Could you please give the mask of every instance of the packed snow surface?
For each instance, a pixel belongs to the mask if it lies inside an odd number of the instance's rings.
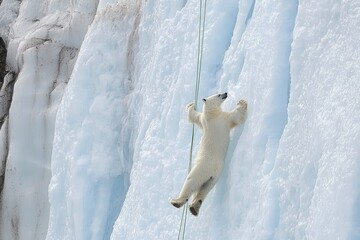
[[[0,146],[0,177],[4,177],[4,185],[0,187],[0,239],[96,240],[101,239],[150,239],[165,240],[177,238],[182,211],[173,207],[168,201],[177,195],[187,174],[192,126],[186,120],[185,105],[194,101],[199,17],[199,1],[134,0],[18,1],[3,0],[0,7],[0,36],[6,43],[8,72],[0,93],[1,115]],[[241,98],[248,101],[248,118],[245,124],[233,130],[222,176],[203,204],[198,218],[188,214],[185,239],[267,239],[360,239],[360,41],[360,2],[344,0],[230,0],[226,1],[207,1],[206,23],[199,99],[221,91],[230,95],[223,105],[224,110],[231,110]],[[195,131],[195,146],[201,140],[201,131]]]

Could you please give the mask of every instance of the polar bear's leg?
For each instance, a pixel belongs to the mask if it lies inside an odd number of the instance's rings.
[[[194,216],[197,216],[200,208],[207,195],[213,187],[215,185],[216,181],[213,177],[210,177],[201,187],[199,191],[196,192],[192,202],[189,208],[191,212]]]
[[[192,169],[188,175],[183,186],[181,191],[179,197],[171,200],[171,204],[178,208],[184,205],[188,200],[191,195],[192,194],[196,191],[200,190],[201,187],[208,179],[204,173],[204,169],[196,165]]]
[[[210,179],[202,185],[199,191],[198,190],[192,202],[193,203],[201,201],[202,202],[204,201],[207,195],[213,187],[215,184],[215,179],[212,177],[210,177]]]

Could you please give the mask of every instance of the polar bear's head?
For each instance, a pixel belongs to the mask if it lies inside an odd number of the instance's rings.
[[[216,94],[209,97],[203,99],[204,107],[205,110],[219,109],[220,108],[222,103],[224,102],[227,97],[227,93],[222,93],[224,94]]]

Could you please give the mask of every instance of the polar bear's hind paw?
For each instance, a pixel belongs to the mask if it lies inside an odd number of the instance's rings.
[[[199,212],[202,202],[202,200],[200,200],[192,204],[191,205],[189,209],[191,213],[195,216],[197,216]]]
[[[197,209],[196,211],[195,207],[190,207],[190,212],[195,216],[199,215],[198,214]]]
[[[183,200],[181,199],[172,199],[170,202],[174,207],[179,208],[183,206],[188,200],[188,199]]]

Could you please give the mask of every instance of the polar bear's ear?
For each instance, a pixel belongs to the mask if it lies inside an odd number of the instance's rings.
[[[206,99],[205,98],[201,99],[204,101],[202,102],[206,102]]]

